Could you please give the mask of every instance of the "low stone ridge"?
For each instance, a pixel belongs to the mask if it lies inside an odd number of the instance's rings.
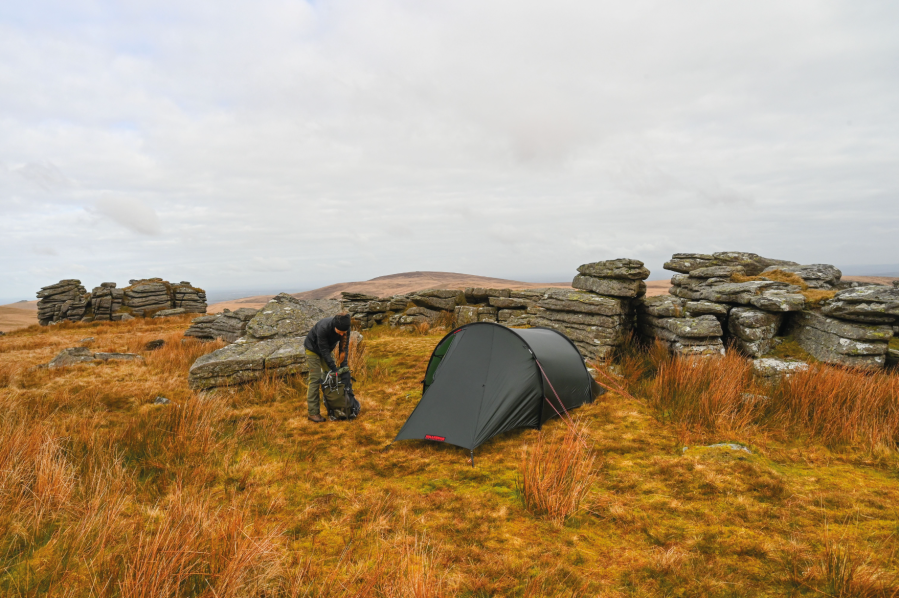
[[[93,353],[87,347],[65,348],[52,360],[46,366],[54,369],[56,368],[67,367],[79,364],[95,365],[99,361],[138,361],[143,359],[140,355],[127,353],[113,353],[103,352]]]
[[[125,313],[134,316],[151,316],[157,313],[173,310],[183,310],[174,313],[206,313],[206,293],[185,281],[173,285],[159,278],[131,280],[129,286],[118,290],[114,282],[105,282],[88,293],[78,280],[68,279],[41,289],[38,293],[38,319],[42,326],[66,320],[73,321],[99,321],[122,320]]]
[[[154,313],[152,317],[155,318],[160,318],[176,316],[181,315],[188,313],[184,308],[175,308],[173,309],[168,309],[159,311]]]
[[[826,315],[846,320],[861,322],[890,324],[899,322],[899,287],[873,286],[865,286],[838,291],[836,295],[823,306],[822,312]]]
[[[686,274],[698,269],[715,266],[741,266],[747,276],[757,276],[766,268],[773,266],[799,266],[796,262],[766,258],[753,253],[741,252],[717,252],[712,254],[688,253],[677,253],[673,255],[671,260],[665,263],[663,267],[668,270]]]
[[[232,312],[226,308],[221,314],[206,315],[193,319],[189,328],[185,331],[184,336],[195,338],[205,342],[220,339],[232,344],[239,338],[245,335],[247,324],[260,310],[249,308],[241,308]]]
[[[304,343],[306,335],[315,323],[325,317],[336,315],[340,310],[340,303],[334,300],[313,300],[297,299],[285,293],[276,296],[245,323],[245,336],[225,347],[198,358],[189,370],[188,381],[191,388],[199,390],[245,383],[260,378],[266,374],[285,375],[307,371]],[[238,310],[222,317],[223,324],[239,326],[239,320],[249,314],[234,315],[243,310]],[[212,334],[217,320],[196,323],[202,326],[204,334]],[[196,333],[190,336],[201,337]]]
[[[768,379],[780,378],[791,375],[796,372],[808,370],[809,366],[806,362],[794,360],[786,360],[775,358],[761,358],[752,360],[754,372],[758,375]]]

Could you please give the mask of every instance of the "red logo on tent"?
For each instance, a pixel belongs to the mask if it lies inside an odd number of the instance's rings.
[[[445,437],[426,434],[424,439],[435,441],[443,442],[445,441]]]

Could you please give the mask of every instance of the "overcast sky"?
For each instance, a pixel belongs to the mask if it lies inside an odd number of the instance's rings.
[[[31,299],[38,288],[64,278],[80,278],[89,289],[101,282],[155,276],[216,289],[297,290],[411,270],[441,270],[537,281],[569,280],[580,263],[619,257],[643,259],[658,279],[670,276],[660,266],[673,252],[739,250],[806,263],[899,265],[899,3],[813,0],[645,2],[493,0],[146,1],[7,0],[0,10],[0,300]]]

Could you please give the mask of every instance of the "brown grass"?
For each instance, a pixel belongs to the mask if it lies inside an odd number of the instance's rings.
[[[0,389],[0,595],[139,596],[677,596],[890,595],[896,588],[899,482],[894,430],[895,374],[865,374],[830,368],[771,387],[746,377],[741,362],[672,360],[656,347],[627,347],[601,370],[621,389],[577,410],[577,435],[564,423],[551,419],[540,431],[516,429],[479,446],[474,469],[457,447],[408,440],[386,447],[420,399],[422,371],[442,332],[406,333],[377,326],[350,355],[363,414],[354,422],[314,424],[306,419],[303,377],[265,377],[251,384],[198,394],[187,388],[186,374],[192,358],[219,345],[179,342],[190,318],[31,329],[0,338],[0,368],[11,372],[11,381]],[[91,335],[93,350],[140,351],[145,362],[30,370]],[[750,444],[754,454],[741,459],[682,445],[685,438]],[[165,338],[164,349],[143,353],[143,342]],[[170,398],[170,405],[150,405],[157,394]]]
[[[594,478],[595,455],[584,441],[586,429],[582,422],[575,422],[567,428],[561,440],[548,438],[546,434],[541,432],[533,443],[522,452],[517,485],[524,507],[535,515],[546,518],[559,526],[580,511],[582,503],[590,491]]]

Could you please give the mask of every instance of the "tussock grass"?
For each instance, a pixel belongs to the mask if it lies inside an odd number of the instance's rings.
[[[535,515],[544,517],[556,524],[560,525],[580,511],[583,502],[589,493],[595,477],[594,471],[596,458],[585,441],[586,427],[582,422],[575,421],[570,424],[561,440],[548,438],[547,434],[540,432],[533,444],[523,450],[516,485],[525,508]]]
[[[195,357],[222,345],[180,341],[190,317],[122,323],[73,324],[22,330],[0,338],[0,371],[9,373],[0,391],[0,594],[92,596],[690,596],[889,596],[896,588],[899,482],[893,416],[895,374],[866,374],[830,368],[771,387],[746,376],[744,362],[671,360],[659,347],[625,347],[617,362],[601,366],[599,378],[619,390],[577,410],[575,431],[559,419],[546,422],[542,432],[517,429],[480,446],[472,469],[466,451],[442,444],[406,441],[385,449],[419,399],[424,368],[443,331],[369,330],[350,356],[363,413],[355,422],[313,424],[306,419],[304,378],[268,376],[243,386],[196,394],[186,386],[186,372]],[[93,336],[92,350],[139,352],[145,360],[49,370],[31,368]],[[681,448],[686,440],[742,442],[752,447],[753,456]],[[164,348],[145,353],[145,342],[164,338]],[[152,405],[157,394],[171,399],[170,405]]]

